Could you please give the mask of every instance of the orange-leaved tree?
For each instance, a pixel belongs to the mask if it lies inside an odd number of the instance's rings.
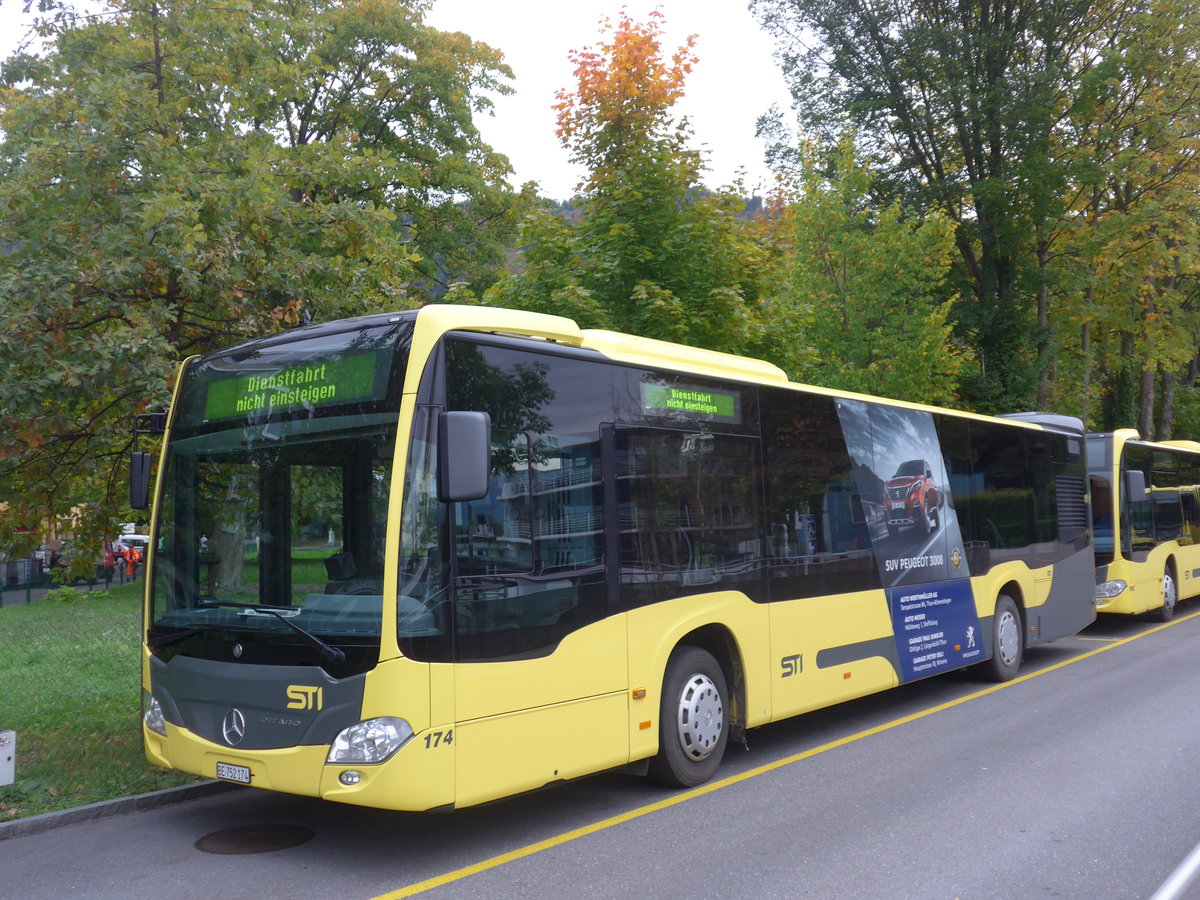
[[[738,186],[712,191],[702,183],[705,166],[701,152],[690,147],[691,130],[686,120],[674,116],[673,107],[683,95],[685,78],[697,61],[694,35],[669,56],[663,49],[663,15],[655,10],[645,22],[636,22],[624,11],[614,20],[603,21],[604,38],[597,47],[572,52],[577,86],[557,93],[558,135],[574,161],[589,170],[575,202],[582,212],[576,223],[543,211],[528,220],[523,237],[525,268],[489,292],[487,300],[571,316],[588,325],[616,328],[654,337],[730,351],[746,350],[759,330],[758,297],[764,258],[740,214],[746,205]]]
[[[588,166],[592,171],[590,186],[602,172],[672,135],[671,107],[684,96],[684,80],[698,60],[693,50],[697,35],[690,35],[668,60],[664,58],[661,45],[663,14],[655,9],[646,23],[634,22],[624,9],[616,25],[605,19],[604,27],[612,32],[611,40],[598,47],[572,51],[569,58],[576,66],[577,89],[573,92],[561,88],[556,94],[557,136],[572,153],[572,161]],[[686,121],[675,127],[674,136],[678,141],[669,148],[685,155]]]

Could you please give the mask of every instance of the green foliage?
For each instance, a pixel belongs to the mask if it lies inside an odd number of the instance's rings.
[[[522,269],[486,293],[487,302],[571,316],[585,327],[608,328],[731,352],[744,351],[761,328],[760,282],[764,275],[764,256],[747,223],[739,218],[745,202],[736,186],[715,192],[702,186],[704,167],[700,155],[689,147],[690,130],[671,119],[671,108],[683,92],[683,81],[694,60],[688,43],[668,59],[662,52],[658,13],[645,24],[634,23],[624,12],[601,48],[575,53],[577,89],[559,94],[559,134],[574,159],[590,171],[576,204],[582,210],[578,223],[547,209],[531,212],[521,229]]]
[[[956,223],[960,278],[968,290],[955,311],[959,335],[978,348],[979,370],[964,381],[969,404],[984,411],[1005,411],[1030,405],[1037,374],[1036,303],[1021,287],[1038,268],[1034,248],[1044,221],[1057,217],[1062,201],[1057,188],[1062,174],[1049,163],[1049,142],[1072,60],[1088,40],[1094,23],[1087,17],[1090,0],[1019,2],[1002,8],[976,3],[950,5],[934,0],[888,0],[867,4],[829,0],[754,0],[753,9],[784,44],[785,69],[806,128],[826,146],[833,145],[848,121],[857,127],[861,147],[882,172],[880,186],[923,215],[938,209]]]
[[[37,601],[30,605],[0,609],[0,677],[6,688],[0,695],[0,728],[17,732],[16,782],[0,789],[0,821],[28,816],[188,783],[194,778],[153,768],[145,760],[141,747],[139,659],[141,584],[130,584],[105,592],[86,593],[70,604]]]
[[[969,407],[994,412],[1035,405],[1081,415],[1095,428],[1134,424],[1147,436],[1167,437],[1200,372],[1196,293],[1200,116],[1194,99],[1200,91],[1200,4],[1193,0],[1126,0],[1105,4],[1084,0],[947,5],[936,0],[887,0],[866,4],[835,0],[753,0],[754,11],[779,40],[799,119],[822,146],[832,146],[848,121],[858,127],[860,149],[881,171],[876,190],[899,198],[913,217],[939,210],[955,222],[959,260],[951,277],[964,294],[953,312],[957,336],[977,350],[978,370],[964,373],[962,393]],[[803,154],[778,115],[765,126],[776,143],[771,155],[782,172],[801,166]]]
[[[864,393],[943,405],[955,405],[958,377],[968,355],[951,340],[950,310],[954,299],[945,286],[954,256],[954,225],[937,212],[918,223],[905,222],[898,202],[877,209],[872,202],[873,173],[855,160],[853,142],[846,138],[828,171],[815,155],[807,163],[804,177],[781,222],[785,275],[775,303],[782,319],[798,325],[780,332],[783,343],[773,355],[784,360],[800,380]]]
[[[1126,10],[1091,68],[1081,74],[1078,90],[1066,112],[1062,156],[1076,188],[1059,231],[1061,277],[1056,285],[1058,343],[1061,348],[1061,404],[1105,428],[1136,427],[1147,437],[1170,438],[1181,392],[1195,390],[1200,337],[1200,173],[1195,162],[1200,152],[1200,113],[1193,100],[1200,89],[1200,65],[1194,51],[1200,39],[1200,6],[1194,3],[1158,0]]]
[[[18,56],[4,62],[0,112],[0,214],[6,226],[0,264],[0,427],[0,490],[11,503],[3,512],[3,542],[20,526],[38,531],[48,511],[73,515],[93,557],[114,522],[129,520],[123,495],[132,413],[166,407],[175,366],[183,357],[295,324],[304,312],[325,319],[416,304],[455,279],[489,284],[498,265],[511,201],[502,182],[508,163],[480,140],[471,116],[487,107],[482,91],[506,90],[500,54],[462,35],[440,33],[422,24],[423,2],[262,1],[215,7],[188,0],[116,0],[87,16],[45,24],[53,45],[43,57]]]
[[[74,603],[84,599],[85,593],[72,586],[61,586],[48,591],[44,599],[46,602],[68,603]],[[96,600],[105,599],[97,595],[98,596],[88,598]]]

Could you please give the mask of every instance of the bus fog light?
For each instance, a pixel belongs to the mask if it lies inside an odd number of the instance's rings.
[[[338,778],[339,782],[346,786],[353,786],[358,784],[362,778],[361,773],[353,770],[348,770],[341,773]]]
[[[332,742],[327,759],[328,763],[382,763],[398,751],[414,735],[411,726],[402,718],[382,717],[358,723],[343,730]]]
[[[1117,597],[1126,590],[1128,586],[1126,582],[1122,580],[1111,580],[1097,585],[1095,595],[1097,599],[1109,599]]]
[[[165,722],[161,704],[154,696],[143,691],[143,707],[144,711],[143,718],[144,725],[150,730],[162,736],[166,736]]]

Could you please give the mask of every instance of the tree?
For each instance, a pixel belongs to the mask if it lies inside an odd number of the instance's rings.
[[[423,1],[268,0],[219,9],[190,0],[120,0],[85,18],[64,10],[40,26],[54,44],[42,57],[19,55],[4,62],[0,101],[0,218],[5,224],[0,269],[0,424],[0,485],[11,491],[1,541],[18,525],[38,529],[47,516],[73,514],[94,541],[122,517],[124,466],[132,413],[166,406],[175,363],[190,354],[296,323],[305,312],[327,317],[414,305],[435,282],[467,267],[482,275],[501,261],[499,234],[475,227],[478,219],[500,220],[509,201],[501,179],[508,164],[481,141],[471,118],[486,107],[481,91],[502,89],[507,72],[498,53],[459,34],[440,34],[422,23]]]
[[[1050,163],[1050,136],[1068,91],[1073,64],[1084,58],[1099,23],[1089,0],[1048,0],[950,4],[934,0],[754,0],[752,8],[782,42],[786,70],[808,129],[831,145],[848,121],[856,126],[864,148],[881,168],[883,185],[920,210],[939,209],[955,223],[961,275],[970,295],[956,310],[957,329],[978,347],[979,372],[963,386],[968,400],[977,409],[998,412],[1025,407],[1033,398],[1035,376],[1046,355],[1038,333],[1036,248],[1047,221],[1058,221],[1062,172]]]
[[[1200,110],[1200,64],[1194,54],[1200,38],[1200,7],[1187,0],[1154,0],[1125,6],[1090,67],[1082,71],[1059,137],[1061,157],[1070,176],[1064,216],[1053,247],[1060,278],[1056,285],[1057,341],[1062,347],[1057,404],[1105,428],[1137,427],[1145,437],[1170,438],[1181,391],[1194,389],[1200,364],[1196,351],[1200,340]]]
[[[746,203],[737,190],[710,191],[701,184],[704,167],[700,153],[687,145],[692,134],[686,122],[672,119],[672,106],[683,94],[685,77],[695,63],[691,38],[668,59],[661,48],[662,13],[653,12],[646,23],[635,22],[624,11],[615,22],[605,22],[608,39],[595,48],[572,53],[577,83],[575,91],[559,91],[557,107],[560,141],[589,173],[575,204],[582,210],[578,223],[559,218],[550,210],[537,211],[526,221],[521,235],[524,269],[487,293],[487,301],[572,316],[587,326],[613,328],[653,337],[736,352],[745,349],[760,331],[758,300],[765,256],[739,215]]]
[[[853,140],[845,137],[831,165],[824,166],[814,151],[806,163],[803,179],[781,216],[784,269],[783,288],[774,300],[776,313],[785,320],[798,323],[792,343],[797,350],[788,367],[802,380],[831,387],[919,402],[956,406],[959,373],[970,354],[952,341],[949,314],[955,298],[945,288],[955,252],[953,223],[938,212],[915,224],[904,220],[898,200],[878,209],[872,203],[873,172],[855,159]]]

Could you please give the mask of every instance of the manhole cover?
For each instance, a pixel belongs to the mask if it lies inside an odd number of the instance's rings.
[[[199,839],[195,844],[196,848],[207,853],[232,855],[266,853],[300,845],[314,837],[310,829],[294,825],[264,824],[244,826],[215,832]]]

